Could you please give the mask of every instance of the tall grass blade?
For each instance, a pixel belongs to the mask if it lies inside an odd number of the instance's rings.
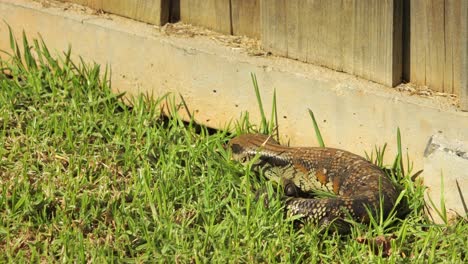
[[[279,132],[278,121],[277,106],[276,93],[276,89],[274,89],[273,96],[272,109],[270,123],[269,132],[271,132],[273,134],[277,141],[279,141]]]
[[[399,169],[401,172],[401,177],[403,177],[405,176],[405,172],[403,162],[403,156],[402,147],[401,136],[400,129],[398,126],[397,133],[397,140],[398,158],[398,163]]]
[[[256,76],[255,74],[251,73],[251,76],[258,104],[261,117],[261,119],[260,132],[264,134],[268,134],[268,122],[266,118],[265,112],[263,106],[259,88]]]
[[[34,49],[37,55],[37,61],[38,61],[40,66],[43,67],[45,66],[44,60],[41,48],[39,43],[37,39],[33,39],[34,47]]]
[[[320,131],[316,120],[313,111],[310,109],[308,109],[309,114],[311,117],[313,124],[316,135],[316,137],[320,147],[325,147],[325,143],[324,142]]]
[[[447,210],[446,209],[445,200],[444,189],[445,191],[444,184],[444,178],[442,173],[441,176],[441,191],[440,196],[441,194],[440,201],[440,215],[443,220],[445,224],[448,224]]]
[[[18,64],[21,64],[21,52],[19,48],[18,44],[15,39],[13,32],[9,24],[7,24],[8,30],[9,30],[9,34],[10,46],[14,54],[15,58],[16,59]]]
[[[23,30],[22,35],[23,41],[24,57],[28,70],[35,70],[37,69],[37,65],[35,60],[31,52],[31,48],[29,45],[25,32]]]
[[[59,66],[57,63],[57,61],[53,58],[42,37],[43,36],[40,36],[41,46],[41,50],[46,60],[48,65],[53,69],[51,70],[55,70],[60,67]]]

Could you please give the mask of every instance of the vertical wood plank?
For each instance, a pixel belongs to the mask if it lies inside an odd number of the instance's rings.
[[[343,51],[341,47],[343,46],[342,39],[343,34],[342,27],[343,23],[343,19],[347,18],[342,15],[330,15],[337,11],[341,13],[343,10],[343,0],[337,0],[335,1],[331,1],[321,2],[324,4],[326,3],[325,9],[322,13],[326,27],[327,30],[322,31],[323,35],[324,58],[329,62],[327,63],[330,68],[342,71],[343,69],[342,53]]]
[[[448,93],[455,93],[454,81],[453,77],[455,68],[453,67],[454,61],[454,51],[456,38],[452,37],[455,33],[455,29],[456,21],[460,18],[455,9],[456,1],[448,1],[446,0],[444,10],[444,19],[445,31],[443,35],[444,40],[443,43],[443,47],[445,63],[443,65],[443,71],[441,74],[441,82],[440,86],[443,87],[443,90]]]
[[[180,18],[183,22],[196,25],[205,27],[227,34],[231,34],[230,5],[230,0],[180,0]]]
[[[303,25],[306,26],[302,28],[303,30],[300,34],[308,39],[307,52],[307,60],[305,61],[321,66],[326,66],[326,61],[324,58],[324,54],[322,51],[324,50],[323,31],[323,12],[321,8],[322,5],[320,0],[307,0],[302,7],[305,12],[300,15],[304,17]]]
[[[468,111],[468,1],[461,1],[458,10],[460,10],[460,32],[458,40],[457,38],[458,47],[460,47],[459,55],[460,61],[460,68],[459,72],[455,74],[455,78],[459,78],[459,88],[460,102],[460,106],[462,110]]]
[[[426,66],[426,73],[432,73],[426,75],[426,80],[432,89],[442,92],[444,91],[443,81],[444,77],[445,55],[445,49],[444,26],[445,24],[444,0],[433,0],[428,2],[426,14],[428,15],[427,25],[428,29],[428,34],[427,38],[432,41],[427,41],[428,51],[426,55],[428,59]]]
[[[401,60],[402,39],[401,34],[402,0],[336,0],[332,1],[324,0],[285,1],[277,0],[261,0],[262,40],[264,48],[278,55],[283,55],[341,71],[352,73],[371,80],[391,86],[396,85],[400,83],[402,71]]]
[[[316,40],[317,35],[313,33],[316,32],[316,24],[311,24],[311,18],[308,17],[311,12],[312,7],[311,2],[314,0],[301,0],[299,8],[299,27],[300,29],[298,33],[298,37],[300,42],[300,46],[296,47],[300,50],[298,59],[302,61],[309,62],[313,58],[315,54],[311,54],[314,49],[317,39]]]
[[[232,24],[233,35],[244,35],[250,37],[256,38],[260,38],[260,0],[231,0]]]
[[[287,47],[287,56],[290,58],[304,60],[305,62],[306,56],[306,51],[303,47],[304,41],[301,37],[304,35],[302,26],[303,26],[300,22],[300,16],[301,18],[300,9],[301,0],[296,1],[292,1],[286,5],[285,13],[287,18],[286,25],[286,31],[287,37],[286,35]]]
[[[447,37],[448,41],[447,42],[451,44],[451,47],[446,47],[451,49],[453,52],[449,54],[450,58],[451,70],[452,83],[447,83],[451,89],[453,93],[459,95],[462,102],[463,84],[462,84],[464,77],[466,80],[468,71],[465,69],[463,72],[463,54],[467,52],[466,40],[468,36],[465,31],[463,34],[463,21],[467,21],[468,17],[463,14],[463,8],[466,8],[466,1],[453,1],[452,5],[448,8],[454,15],[450,17],[448,22],[453,30]],[[443,90],[448,90],[445,86]]]
[[[286,13],[286,5],[288,0],[262,0],[260,10],[261,8],[260,16],[261,14],[261,34],[262,44],[266,50],[270,51],[275,54],[282,56],[286,56],[288,52],[287,45]]]
[[[290,58],[306,61],[307,59],[307,52],[310,41],[307,34],[303,32],[309,31],[314,25],[308,25],[309,20],[305,19],[308,12],[304,5],[309,0],[298,0],[296,1],[284,1],[281,5],[271,8],[265,9],[262,25],[262,37],[262,43],[271,45],[270,41],[277,41],[272,45],[276,45],[277,54],[281,54]],[[274,17],[267,16],[268,11],[276,12]],[[270,36],[267,36],[270,40],[265,41],[263,37],[267,35],[266,32],[269,32]],[[275,23],[272,26],[272,21],[279,21],[285,25]],[[276,33],[270,30],[273,28],[276,32]],[[285,34],[279,36],[274,34]]]
[[[354,1],[343,1],[342,11],[344,23],[341,23],[340,31],[348,33],[342,35],[342,44],[341,48],[342,58],[342,71],[347,72],[352,72],[355,64],[354,61],[354,55],[355,57],[354,51],[356,50],[355,43],[353,40],[356,33],[356,19],[350,21],[346,21],[345,18],[350,18],[355,16],[356,11],[354,7]]]
[[[169,16],[169,0],[135,0],[131,1],[125,0],[113,0],[111,1],[103,1],[103,10],[109,12],[136,19],[140,21],[146,22],[157,25],[162,25],[168,22]]]
[[[409,81],[418,84],[424,85],[426,82],[426,50],[427,46],[425,45],[427,36],[427,29],[426,0],[414,0],[411,2],[410,17],[410,32],[409,36],[410,44],[410,70]]]
[[[102,9],[103,11],[123,16],[144,22],[150,23],[156,25],[162,25],[168,22],[169,16],[169,0],[135,0],[131,1],[125,0],[61,0],[64,2],[71,2],[87,6],[96,10]]]
[[[409,81],[421,85],[425,85],[436,91],[456,94],[461,96],[463,87],[462,82],[466,75],[466,69],[463,69],[463,53],[466,48],[466,33],[463,33],[463,26],[467,18],[462,15],[467,4],[467,0],[412,0],[410,8],[410,21],[409,44],[410,48],[409,55]]]
[[[353,23],[355,30],[355,36],[351,40],[353,44],[354,50],[351,51],[354,56],[353,58],[352,65],[350,65],[350,73],[352,73],[362,77],[369,78],[365,71],[367,65],[365,60],[366,52],[369,52],[370,47],[367,42],[372,36],[366,36],[365,41],[361,41],[357,38],[364,36],[368,33],[369,29],[368,30],[369,25],[365,16],[366,10],[363,10],[363,6],[359,5],[354,5],[354,12],[353,16],[348,19],[354,22]],[[368,65],[370,70],[373,66]],[[371,14],[368,15],[372,16]]]

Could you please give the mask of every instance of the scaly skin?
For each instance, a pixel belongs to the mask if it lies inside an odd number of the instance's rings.
[[[232,153],[233,159],[245,163],[254,158],[255,168],[262,170],[268,179],[275,181],[284,186],[286,195],[294,197],[286,199],[286,210],[289,215],[302,215],[307,222],[311,222],[321,226],[328,225],[333,222],[344,223],[345,215],[350,215],[354,220],[365,223],[369,222],[369,215],[366,206],[375,216],[379,210],[381,201],[384,216],[388,214],[395,204],[398,194],[396,188],[379,167],[371,163],[360,156],[340,149],[311,147],[290,147],[282,146],[267,136],[258,134],[246,134],[232,139],[229,143]],[[320,190],[336,194],[334,198],[311,198],[307,194],[315,190]]]

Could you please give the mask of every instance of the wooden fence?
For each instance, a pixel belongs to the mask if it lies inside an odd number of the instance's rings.
[[[158,25],[180,20],[184,22],[202,26],[227,34],[242,35],[260,39],[264,48],[274,54],[287,57],[349,73],[392,87],[404,81],[427,86],[435,91],[459,95],[461,108],[468,111],[468,0],[274,0],[61,0],[81,4],[138,20]]]

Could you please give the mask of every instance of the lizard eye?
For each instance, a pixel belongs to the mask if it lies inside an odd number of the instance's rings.
[[[241,163],[243,163],[247,162],[247,158],[248,157],[244,156],[240,158]]]

